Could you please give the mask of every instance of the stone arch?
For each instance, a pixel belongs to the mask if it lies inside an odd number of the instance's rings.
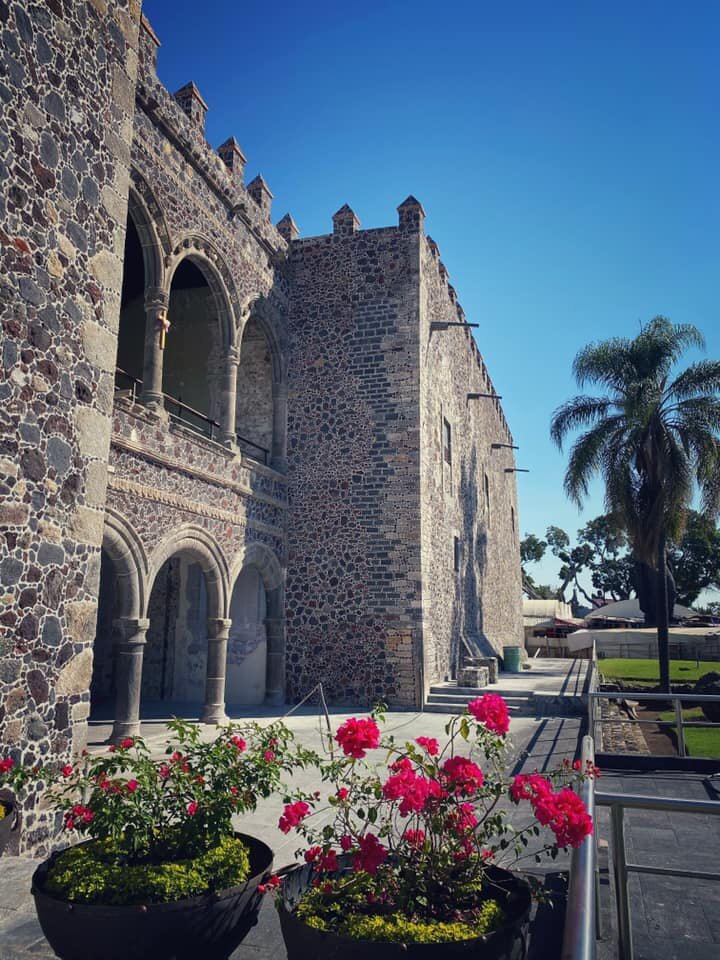
[[[240,314],[240,322],[237,335],[237,345],[240,349],[245,327],[251,316],[256,319],[266,338],[271,352],[273,383],[274,389],[287,389],[287,371],[286,354],[283,348],[280,333],[279,311],[266,296],[255,296],[246,301]]]
[[[228,606],[229,582],[228,567],[220,547],[212,536],[203,528],[193,525],[185,525],[175,531],[158,545],[151,554],[149,566],[149,582],[152,583],[166,561],[178,553],[184,553],[193,558],[200,566],[205,579],[208,595],[208,618],[214,620],[226,618]],[[145,605],[143,617],[147,608]]]
[[[163,258],[168,256],[172,249],[169,231],[160,205],[152,189],[136,168],[130,168],[129,210],[143,241],[143,245],[147,242],[148,248],[153,247],[157,254],[157,269],[149,270],[150,264],[146,263],[146,275],[154,280],[147,279],[149,285],[162,287]]]
[[[267,652],[265,686],[265,702],[270,705],[277,705],[285,702],[285,604],[284,591],[285,577],[283,567],[274,552],[262,543],[250,543],[245,546],[232,565],[230,580],[231,588],[235,584],[242,571],[253,566],[258,572],[265,588],[267,610],[265,622],[267,633]]]
[[[147,600],[148,562],[144,548],[137,534],[129,523],[117,512],[111,508],[106,508],[102,546],[113,562],[117,585],[118,613],[122,618],[136,619],[143,616]]]
[[[224,350],[229,349],[235,341],[236,317],[240,316],[239,302],[236,288],[230,271],[222,255],[210,240],[199,234],[193,234],[176,243],[171,254],[165,257],[166,274],[165,279],[165,293],[169,297],[175,272],[182,261],[188,259],[201,271],[213,295],[218,316]]]

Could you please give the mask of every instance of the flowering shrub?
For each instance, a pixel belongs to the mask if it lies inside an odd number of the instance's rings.
[[[327,785],[326,798],[298,793],[288,797],[278,827],[285,833],[295,830],[308,843],[303,859],[313,866],[313,884],[297,908],[299,916],[316,928],[360,938],[425,942],[475,938],[502,923],[502,909],[492,898],[491,866],[513,867],[527,857],[555,856],[559,848],[578,845],[593,831],[592,821],[570,784],[597,773],[595,768],[581,769],[567,762],[547,775],[529,774],[509,779],[504,772],[509,724],[508,706],[500,696],[487,694],[471,702],[465,715],[452,718],[446,727],[447,743],[442,748],[435,738],[422,737],[402,743],[381,734],[382,712],[378,709],[365,719],[352,718],[341,725],[334,738],[343,753],[318,762],[321,778]],[[514,805],[527,804],[535,816],[527,826],[515,828],[509,818]],[[385,768],[364,761],[367,751],[379,747],[386,752]],[[537,840],[545,827],[551,837]]]
[[[0,758],[0,788],[5,788],[13,792],[19,801],[22,797],[23,791],[28,783],[39,781],[49,774],[47,769],[39,765],[30,766],[18,764],[11,756]],[[0,801],[0,819],[4,818],[8,809],[8,803]]]
[[[163,757],[156,758],[142,739],[129,739],[101,754],[89,754],[85,750],[75,763],[64,766],[50,793],[63,812],[65,830],[74,837],[87,837],[111,845],[115,855],[133,863],[156,863],[197,858],[233,836],[232,816],[255,809],[259,798],[266,797],[281,789],[281,774],[303,761],[304,753],[292,744],[292,733],[280,721],[264,727],[257,724],[222,728],[215,739],[203,742],[199,726],[176,718],[167,724],[172,732]]]

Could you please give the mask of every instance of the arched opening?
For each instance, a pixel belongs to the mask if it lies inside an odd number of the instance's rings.
[[[123,264],[123,276],[118,334],[118,348],[116,366],[116,386],[118,390],[128,391],[135,397],[143,375],[144,344],[146,320],[145,316],[144,299],[146,280],[142,245],[133,219],[129,215],[126,230]]]
[[[269,465],[273,447],[274,413],[273,405],[274,387],[272,350],[262,326],[256,317],[251,316],[244,329],[240,349],[240,361],[238,371],[236,409],[236,426],[239,448],[249,456]]]
[[[223,363],[223,345],[215,296],[203,273],[195,263],[187,258],[181,261],[174,274],[170,291],[168,317],[171,325],[164,348],[162,389],[166,397],[166,408],[173,418],[212,438],[217,431],[220,412],[220,392]]]
[[[165,561],[155,577],[149,600],[147,614],[149,621],[144,652],[141,689],[141,716],[146,714],[150,704],[171,700],[185,704],[204,704],[207,668],[208,624],[208,592],[206,579],[200,564],[190,555],[181,551]]]
[[[115,700],[115,668],[113,622],[122,614],[120,593],[116,588],[118,579],[116,565],[107,550],[103,548],[101,552],[101,566],[96,631],[93,648],[93,668],[90,691],[91,697],[91,719],[100,714],[104,715],[111,710]]]
[[[267,651],[267,633],[265,623],[267,612],[267,601],[264,583],[258,569],[253,566],[247,566],[240,572],[233,589],[230,607],[231,624],[228,643],[226,675],[225,700],[230,705],[251,705],[263,703],[266,695]]]

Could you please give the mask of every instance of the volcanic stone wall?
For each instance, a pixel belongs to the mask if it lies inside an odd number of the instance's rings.
[[[488,398],[468,399],[468,393],[496,394],[471,331],[457,327],[431,328],[432,323],[465,320],[434,241],[423,238],[421,250],[420,372],[423,613],[424,668],[426,685],[455,675],[463,637],[485,654],[502,653],[503,644],[522,644],[518,509],[515,478],[513,450],[492,444],[513,444],[499,401]],[[449,464],[446,450],[448,426],[450,443]]]
[[[2,584],[0,684],[0,741],[19,762],[65,758],[84,743],[88,707],[111,415],[133,105],[137,60],[139,6],[130,0],[21,2],[0,0],[1,53],[0,174],[0,315],[3,365],[0,374],[0,573]],[[43,852],[49,832],[41,812],[25,814],[23,847]]]
[[[293,242],[290,325],[288,524],[287,643],[288,698],[292,703],[320,680],[332,701],[371,704],[378,699],[400,707],[420,704],[420,573],[419,374],[417,328],[419,281],[419,234],[392,228],[362,231],[348,207],[335,216],[335,234]]]

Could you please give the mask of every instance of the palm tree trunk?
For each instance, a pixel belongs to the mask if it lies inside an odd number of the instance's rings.
[[[656,612],[658,652],[660,677],[660,688],[662,692],[670,692],[669,630],[666,542],[664,531],[661,535],[658,553],[657,572],[658,577],[656,595],[657,607]]]

